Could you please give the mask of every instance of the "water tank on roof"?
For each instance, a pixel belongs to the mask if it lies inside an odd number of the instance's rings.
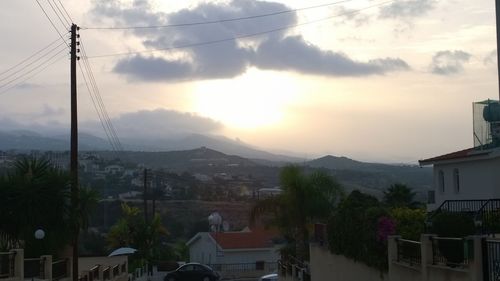
[[[500,103],[498,102],[492,102],[490,103],[484,107],[483,112],[483,117],[486,121],[491,122],[500,122]]]

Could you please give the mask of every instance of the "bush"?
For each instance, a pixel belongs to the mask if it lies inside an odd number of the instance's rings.
[[[343,255],[356,261],[361,261],[369,266],[377,268],[381,270],[387,270],[387,245],[386,241],[379,241],[378,237],[393,234],[379,229],[380,222],[378,221],[383,217],[387,217],[387,213],[380,203],[375,197],[364,194],[358,191],[353,191],[345,200],[341,202],[338,209],[329,222],[328,227],[328,238],[330,249],[333,253]],[[385,234],[380,235],[381,231]]]
[[[475,227],[473,219],[470,215],[461,213],[442,212],[437,214],[436,214],[432,222],[432,231],[433,233],[443,237],[455,237],[462,238],[475,233]]]
[[[391,217],[395,220],[396,224],[396,233],[406,239],[417,241],[420,241],[420,236],[425,230],[426,211],[423,209],[412,209],[404,207],[402,208],[395,208],[390,210]]]

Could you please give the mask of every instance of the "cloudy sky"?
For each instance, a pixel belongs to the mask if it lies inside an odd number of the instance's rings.
[[[272,151],[291,151],[310,158],[328,153],[366,160],[389,162],[407,162],[472,146],[472,102],[489,98],[498,99],[494,10],[494,0],[392,0],[336,0],[270,0],[190,1],[128,0],[90,1],[61,0],[74,21],[81,27],[80,34],[103,100],[119,136],[165,137],[189,133],[224,135]],[[55,55],[66,47],[58,40],[58,35],[35,1],[3,0],[1,5],[0,84],[0,129],[30,129],[46,132],[59,131],[68,127],[69,111],[69,61],[64,57],[32,78],[11,81],[30,69],[5,71],[49,44]],[[98,117],[81,76],[79,83],[80,121],[84,130],[99,134]],[[58,29],[67,37],[66,30],[49,5],[57,5],[59,0],[39,0]],[[176,25],[168,28],[140,29],[99,29],[104,27],[157,26]],[[37,71],[22,76],[28,78]]]

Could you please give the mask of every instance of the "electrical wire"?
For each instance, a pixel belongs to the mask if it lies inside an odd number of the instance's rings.
[[[50,0],[47,0],[48,3],[50,7],[61,23],[63,27],[66,26],[66,23],[62,20],[60,15],[59,14],[53,6]]]
[[[50,50],[46,53],[32,61],[27,64],[23,67],[7,75],[2,78],[0,78],[0,82],[1,82],[7,79],[24,70],[33,64],[45,57],[49,54],[53,52],[54,50],[59,49],[60,46],[64,44],[64,42],[63,42],[58,45]],[[55,42],[59,42],[59,38],[58,40]]]
[[[11,90],[12,89],[17,87],[21,85],[27,81],[33,78],[45,70],[49,67],[63,59],[67,57],[67,54],[64,54],[64,55],[57,58],[57,59],[46,65],[38,71],[36,72],[32,75],[24,79],[12,86],[1,91],[0,90],[0,95],[4,94]]]
[[[71,17],[67,11],[65,7],[61,1],[59,0],[58,1],[59,3],[63,9],[63,10],[69,19],[72,24],[73,22],[73,21]]]
[[[32,58],[44,51],[56,43],[59,42],[60,38],[58,38],[46,46],[36,52],[23,60],[15,65],[1,72],[0,71],[0,76],[14,69],[28,61]]]
[[[36,0],[37,3],[46,17],[48,19],[52,26],[59,35],[61,39],[65,42],[67,42],[66,41],[61,33],[52,20],[46,12],[42,5],[40,4],[39,0]],[[69,44],[66,43],[67,47],[69,47]]]
[[[65,15],[61,10],[59,6],[59,4],[58,6],[55,0],[53,0],[51,1],[55,4],[54,5],[59,12],[59,13],[62,17],[63,18],[65,23],[68,27],[71,26],[71,21],[67,19]],[[59,2],[61,5],[63,4],[59,1]],[[50,0],[48,0],[49,2],[50,4]]]
[[[335,5],[347,2],[354,1],[352,0],[344,0],[340,1],[323,4],[317,5],[294,9],[285,10],[269,13],[257,15],[224,19],[207,21],[195,22],[183,23],[163,25],[141,26],[135,26],[113,27],[82,27],[82,30],[118,30],[141,29],[156,29],[163,28],[180,27],[201,25],[214,24],[237,21],[253,19],[274,16],[282,14],[291,13],[306,10],[313,9]]]
[[[0,89],[5,87],[24,77],[29,74],[38,69],[44,65],[58,55],[66,51],[66,48],[62,48],[64,49],[61,49],[56,53],[46,60],[39,64],[35,66],[26,72],[10,80],[2,85],[0,85]]]
[[[234,41],[241,39],[255,37],[270,33],[286,30],[301,26],[307,25],[332,19],[336,17],[356,14],[364,10],[382,6],[391,3],[395,2],[397,0],[390,0],[363,8],[346,12],[323,18],[315,20],[305,22],[272,29],[254,33],[241,35],[233,37],[225,38],[216,40],[180,45],[174,46],[166,48],[150,49],[139,51],[119,53],[98,55],[87,57],[90,59],[110,57],[121,56],[127,56],[139,54],[144,53],[149,53],[169,51],[173,50],[189,48],[216,44],[225,42]]]

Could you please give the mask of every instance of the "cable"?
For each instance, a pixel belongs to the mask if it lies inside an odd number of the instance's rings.
[[[67,11],[65,7],[60,0],[58,0],[59,3],[63,9],[65,13],[69,19],[72,24],[73,22],[73,21],[71,17]]]
[[[216,40],[202,42],[189,44],[181,45],[165,48],[157,49],[153,49],[131,52],[108,54],[92,56],[87,57],[90,59],[119,56],[126,56],[144,53],[151,53],[163,51],[172,51],[170,50],[189,48],[220,43],[224,42],[233,41],[240,39],[254,37],[266,34],[289,29],[297,27],[311,24],[331,19],[340,16],[350,15],[358,13],[365,10],[385,5],[397,1],[395,0],[392,0],[384,2],[378,4],[369,6],[364,8],[343,13],[311,21],[300,23],[282,27],[264,31],[248,34],[227,38]]]
[[[185,23],[173,24],[165,25],[143,26],[135,26],[113,27],[82,27],[82,30],[116,30],[139,29],[152,29],[163,28],[180,27],[201,25],[222,23],[236,21],[252,19],[273,16],[288,13],[298,12],[299,11],[335,5],[341,3],[353,1],[354,0],[344,0],[340,1],[334,2],[324,4],[306,7],[294,9],[285,10],[264,14],[242,17],[233,18],[217,20],[197,22]]]
[[[81,66],[81,64],[82,63],[78,62],[78,65],[83,78],[90,97],[91,97],[92,102],[96,111],[98,115],[98,117],[105,133],[108,141],[111,146],[113,151],[117,150],[116,149],[112,141],[111,140],[107,130],[106,130],[103,119],[102,120],[101,114],[97,106],[88,82],[84,72]]]
[[[84,48],[83,42],[81,42],[83,59],[84,63],[86,63],[88,69],[94,86],[98,103],[100,106],[104,115],[113,138],[117,145],[122,151],[123,149],[121,143],[118,137],[115,129],[108,114],[98,87],[94,77],[92,69],[86,55],[85,46]]]
[[[48,59],[34,67],[30,70],[19,76],[14,78],[2,85],[0,85],[0,89],[3,88],[8,85],[23,77],[41,67],[46,63],[52,59],[56,56],[62,53],[62,52],[66,51],[66,48],[62,48],[64,49],[60,49],[59,52],[56,53]]]
[[[3,90],[4,91],[0,91],[0,95],[7,93],[10,90],[17,87],[25,82],[30,79],[34,77],[42,72],[49,67],[58,62],[62,59],[68,56],[65,53],[64,55],[59,57],[55,60],[48,64],[42,68],[37,72],[23,80],[8,88]]]
[[[16,68],[24,63],[34,57],[48,48],[53,45],[61,39],[59,38],[58,38],[43,48],[33,54],[15,65],[1,72],[0,71],[0,75],[2,75]]]
[[[62,25],[64,27],[66,24],[61,18],[59,14],[53,6],[50,0],[47,0],[48,3],[54,13],[58,18]]]
[[[98,114],[102,115],[101,120],[104,120],[102,125],[108,135],[109,132],[110,140],[114,145],[115,149],[123,151],[123,147],[119,139],[115,129],[108,114],[98,87],[90,64],[88,60],[83,42],[80,39],[80,43],[82,51],[82,58],[85,69],[86,68],[88,77],[95,96],[95,99],[97,103],[97,107],[94,101],[94,105]]]
[[[0,82],[5,80],[10,77],[22,71],[31,65],[40,60],[57,49],[62,45],[65,43],[63,42],[61,43],[43,55],[34,60],[27,64],[23,67],[17,70],[2,78],[0,78]],[[57,42],[60,40],[58,39],[56,42]]]
[[[67,19],[64,13],[62,13],[61,9],[60,9],[55,0],[52,0],[54,4],[54,5],[58,11],[61,16],[62,16],[64,20],[66,25],[69,26],[71,26],[71,22]],[[50,0],[48,0],[49,2],[50,4]],[[62,4],[60,1],[58,2]]]
[[[39,0],[36,0],[37,3],[46,17],[49,21],[55,30],[59,35],[61,39],[65,42],[67,41],[63,38],[63,37],[61,33],[57,28],[51,19],[48,15],[43,7],[40,3]],[[66,43],[66,44],[68,47],[70,46]]]

